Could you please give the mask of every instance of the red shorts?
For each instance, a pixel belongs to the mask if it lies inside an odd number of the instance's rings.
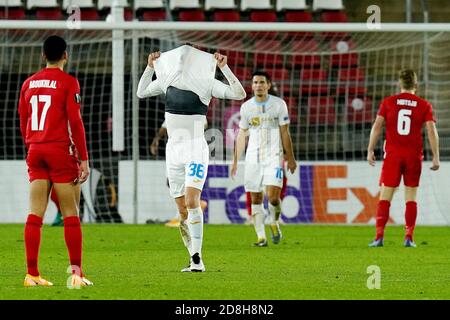
[[[54,183],[67,183],[72,182],[79,176],[79,165],[77,157],[75,155],[58,153],[48,153],[32,152],[28,153],[26,161],[28,166],[28,173],[30,182],[37,179],[42,179],[49,180]]]
[[[405,186],[410,187],[418,187],[422,168],[422,156],[417,157],[409,156],[403,156],[395,155],[389,154],[391,155],[387,155],[383,162],[380,180],[380,185],[382,185],[395,188],[399,186],[401,179],[403,175],[403,181]]]

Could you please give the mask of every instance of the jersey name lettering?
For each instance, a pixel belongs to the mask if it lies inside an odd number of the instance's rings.
[[[404,106],[416,107],[417,105],[417,101],[405,99],[397,99],[397,105]]]
[[[51,80],[32,80],[31,82],[30,80],[29,88],[49,88],[56,89],[56,82],[58,81],[54,80],[50,81]]]

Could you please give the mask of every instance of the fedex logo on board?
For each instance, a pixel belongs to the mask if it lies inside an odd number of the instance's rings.
[[[295,174],[298,174],[299,182],[299,187],[291,186],[288,179],[285,201],[290,197],[296,200],[298,204],[296,214],[288,217],[283,215],[283,220],[288,223],[367,223],[376,218],[376,212],[379,195],[378,191],[374,196],[366,187],[330,187],[328,182],[334,179],[344,179],[348,178],[348,169],[347,165],[330,165],[326,164],[322,165],[300,164]],[[210,186],[210,179],[229,179],[229,165],[210,165],[202,196],[201,198],[211,203],[211,201],[223,200],[225,204],[225,211],[229,220],[234,223],[243,223],[245,220],[238,211],[246,208],[244,193],[245,193],[244,186],[240,185],[233,188]],[[329,201],[344,201],[348,200],[348,191],[359,201],[361,209],[356,214],[351,217],[346,213],[329,212]],[[208,221],[208,208],[205,211],[205,221]],[[393,222],[391,218],[389,222]]]

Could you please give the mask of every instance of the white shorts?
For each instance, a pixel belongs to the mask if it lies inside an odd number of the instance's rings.
[[[273,161],[262,163],[251,163],[245,164],[245,171],[244,186],[246,192],[264,192],[264,186],[276,186],[282,189],[283,181],[283,175],[282,160],[273,159]]]
[[[188,140],[179,140],[169,139],[166,146],[166,171],[169,183],[170,193],[174,199],[185,195],[185,187],[193,187],[197,189],[202,190],[206,179],[209,161],[209,149],[206,141],[204,137],[203,138]]]

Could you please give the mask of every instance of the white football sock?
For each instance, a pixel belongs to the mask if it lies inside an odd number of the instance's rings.
[[[255,231],[257,235],[258,239],[266,239],[266,237],[264,225],[264,218],[265,220],[263,204],[253,204],[251,205],[252,209],[252,219],[253,217]]]
[[[275,206],[273,205],[269,202],[269,212],[271,219],[271,223],[275,223],[278,222],[281,215],[281,202],[277,203],[279,204]]]
[[[202,256],[201,249],[202,251],[203,229],[203,213],[200,207],[193,209],[188,209],[188,218],[187,223],[189,231],[191,238],[191,256],[195,254],[195,253],[199,253],[200,257]]]
[[[186,220],[181,220],[181,217],[180,220],[179,228],[182,239],[185,246],[188,250],[189,254],[189,256],[192,256],[193,253],[191,252],[192,244],[191,238],[189,230],[188,225],[186,222]]]

